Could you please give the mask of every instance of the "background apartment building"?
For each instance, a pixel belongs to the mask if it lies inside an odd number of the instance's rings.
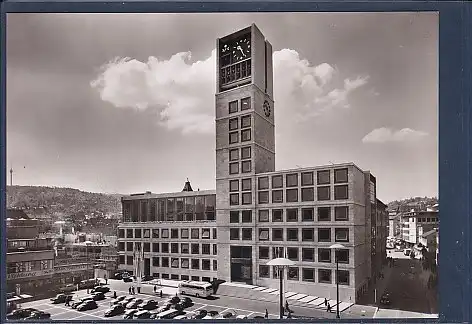
[[[340,284],[340,300],[355,302],[366,290],[369,284],[377,277],[385,258],[386,224],[386,206],[376,198],[376,179],[370,172],[362,170],[352,163],[279,171],[275,171],[275,145],[272,54],[272,47],[256,26],[252,26],[217,40],[217,88],[215,108],[216,122],[216,191],[192,191],[189,182],[180,193],[134,195],[123,197],[123,222],[119,227],[120,268],[133,272],[134,250],[143,244],[145,274],[180,280],[193,279],[208,280],[212,278],[278,288],[277,273],[265,264],[272,258],[286,257],[295,261],[295,265],[288,269],[287,289],[308,294],[316,290],[318,295],[334,299],[336,295],[336,276]],[[342,243],[345,248],[337,252],[340,270],[337,274],[334,253],[329,247],[335,243]]]
[[[402,237],[405,242],[411,245],[420,243],[421,235],[434,229],[439,227],[439,212],[436,210],[430,210],[420,211],[412,210],[412,211],[401,214],[402,230]],[[421,226],[421,230],[419,229]]]

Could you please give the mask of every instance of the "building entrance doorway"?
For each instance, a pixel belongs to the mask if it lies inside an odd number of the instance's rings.
[[[252,267],[252,247],[248,246],[231,246],[231,282],[243,282],[247,284],[253,284]]]
[[[150,258],[145,258],[144,261],[144,275],[146,276],[150,276],[151,272],[150,262]]]

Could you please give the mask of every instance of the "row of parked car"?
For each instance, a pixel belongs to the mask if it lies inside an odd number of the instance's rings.
[[[35,309],[36,308],[21,308],[15,310],[9,314],[7,314],[7,319],[10,320],[46,320],[50,319],[51,315],[49,313]]]

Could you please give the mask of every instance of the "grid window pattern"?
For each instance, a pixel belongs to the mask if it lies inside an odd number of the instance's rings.
[[[324,170],[322,171],[318,171],[317,174],[317,184],[320,185],[330,184],[331,183],[330,178],[330,170]]]
[[[301,175],[301,185],[304,186],[310,186],[314,184],[313,179],[313,172],[303,172]]]
[[[276,209],[272,210],[272,222],[283,222],[283,210],[281,209]]]
[[[238,101],[233,101],[229,102],[229,114],[230,114],[238,112]]]
[[[348,169],[346,168],[341,168],[343,169],[338,169],[334,170],[334,183],[347,183],[348,181]]]
[[[272,188],[282,188],[283,186],[283,179],[282,175],[275,175],[277,176],[272,176]]]
[[[239,149],[230,149],[229,153],[230,159],[229,157],[230,161],[235,161],[239,160]]]

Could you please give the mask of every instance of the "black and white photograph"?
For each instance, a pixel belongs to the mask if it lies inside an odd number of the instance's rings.
[[[8,13],[6,17],[6,121],[7,212],[6,295],[8,320],[94,321],[131,319],[222,320],[405,318],[438,318],[439,203],[438,199],[439,13],[431,12],[273,13],[156,13],[142,14]]]

